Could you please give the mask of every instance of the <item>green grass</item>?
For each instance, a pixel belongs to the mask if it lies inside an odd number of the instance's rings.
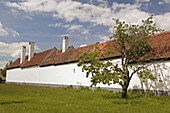
[[[0,84],[0,113],[90,113],[144,113],[170,113],[170,97],[158,97],[147,94],[136,95],[131,93],[128,98],[129,99],[121,99],[119,93],[115,94],[111,93],[113,92],[106,91],[100,90],[102,91],[94,91],[88,90],[86,87],[85,89],[81,88],[80,90],[69,88],[53,88],[45,87],[29,86],[9,84]]]

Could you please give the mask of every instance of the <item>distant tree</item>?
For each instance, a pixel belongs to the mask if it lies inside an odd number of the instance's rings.
[[[161,32],[162,30],[156,27],[156,25],[153,21],[153,15],[152,15],[145,20],[142,20],[142,25],[134,25],[126,24],[124,21],[122,22],[117,19],[112,19],[117,23],[115,24],[113,34],[108,38],[116,40],[115,41],[113,45],[115,49],[116,50],[111,50],[108,48],[100,49],[97,45],[95,51],[88,54],[84,52],[83,56],[79,57],[80,61],[78,65],[78,66],[82,66],[82,71],[86,71],[86,77],[88,77],[90,73],[91,74],[92,74],[91,80],[92,84],[91,86],[96,85],[98,83],[108,84],[109,85],[118,83],[122,88],[122,98],[125,98],[127,95],[127,89],[129,85],[131,78],[132,80],[133,75],[137,73],[140,74],[140,78],[142,78],[155,79],[156,77],[149,72],[147,68],[148,67],[142,59],[141,59],[144,55],[152,50],[149,42],[148,37],[152,35],[157,32]],[[110,55],[114,54],[114,51],[118,51],[121,55],[121,64],[122,65],[113,63],[111,59],[106,61],[100,60],[100,55],[103,51],[107,51],[106,54],[109,58]],[[139,65],[132,65],[132,62],[134,62]]]
[[[6,76],[6,71],[9,65],[10,66],[12,64],[12,60],[7,63],[6,64],[4,68],[3,70],[2,68],[2,74],[5,78]]]

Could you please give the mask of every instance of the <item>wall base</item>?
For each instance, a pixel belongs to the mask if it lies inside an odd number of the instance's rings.
[[[170,96],[170,91],[155,90],[151,90],[137,89],[130,89],[127,91],[132,91],[137,94],[145,93],[150,92],[152,92],[154,96]],[[36,83],[31,83],[17,82],[5,82],[8,84],[12,84],[27,85],[37,86],[52,87],[57,87],[55,88],[60,87],[67,87],[71,85],[54,84],[50,84]],[[121,92],[122,89],[120,88],[113,88],[103,87],[99,87],[102,89],[109,90],[115,92]],[[75,89],[79,89],[77,88],[81,87],[81,85],[73,85],[71,86]],[[88,87],[93,90],[97,88],[97,87],[82,86],[85,87]]]

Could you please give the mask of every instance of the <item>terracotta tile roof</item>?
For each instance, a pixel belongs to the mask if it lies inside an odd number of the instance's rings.
[[[36,53],[33,58],[29,61],[27,59],[27,62],[21,66],[23,68],[32,66],[39,65],[40,62],[49,55],[52,50],[56,48],[53,48],[42,52]]]
[[[20,67],[20,58],[16,59],[8,68],[8,69],[17,68],[15,67]]]
[[[27,60],[28,59],[28,55],[27,55],[25,60],[21,65],[20,62],[20,58],[16,59],[7,69],[10,69],[19,67],[24,64]]]
[[[49,57],[42,63],[41,62],[40,66],[53,65],[58,58],[59,60],[59,57],[63,55],[61,48],[60,50],[57,50]]]
[[[153,36],[149,37],[150,40],[151,38],[150,45],[151,43],[151,48],[154,50],[148,53],[144,56],[143,57],[142,59],[145,60],[163,59],[165,59],[170,58],[170,31],[167,31],[162,33],[156,34]],[[98,47],[101,49],[105,49],[109,48],[115,52],[111,55],[110,54],[109,58],[120,57],[121,57],[121,55],[119,51],[115,50],[114,44],[116,40],[111,40],[113,41],[110,41],[98,44]],[[100,54],[100,59],[104,59],[108,58],[107,54],[106,56],[106,51],[105,51]],[[93,52],[95,51],[95,47],[92,51]]]
[[[59,56],[60,56],[59,53],[61,53],[61,50],[56,50],[54,53],[43,62],[40,64],[38,65],[43,66],[45,66],[54,64],[56,58],[54,57]]]
[[[100,59],[104,59],[117,57],[121,57],[121,54],[117,51],[116,51],[114,46],[115,40],[111,40],[113,41],[110,41],[102,43],[97,43],[81,47],[77,48],[69,47],[66,52],[62,53],[62,50],[58,50],[55,48],[50,49],[36,54],[35,55],[31,60],[32,61],[27,61],[28,57],[28,56],[23,64],[20,64],[20,58],[13,62],[8,69],[13,68],[20,67],[26,67],[38,65],[41,66],[53,65],[57,65],[67,63],[74,62],[78,62],[78,58],[84,53],[93,52],[95,51],[95,45],[97,45],[100,49],[109,48],[114,51],[114,53],[108,57],[108,56],[104,55],[106,54],[106,51],[102,52],[100,58]],[[170,31],[168,31],[149,37],[152,39],[150,43],[151,43],[151,48],[152,46],[153,50],[154,51],[150,52],[143,57],[143,59],[147,60],[162,59],[166,59],[170,58]]]
[[[115,51],[116,47],[115,49],[114,44],[116,40],[112,40],[112,41],[105,42],[106,44],[104,48],[105,49],[107,50],[105,51],[103,51],[100,56],[100,59],[110,58],[117,57],[121,55],[120,52],[119,53],[116,49]],[[106,54],[108,49],[112,50],[113,52],[114,50],[114,53],[109,55],[108,57]],[[102,44],[102,43],[101,42],[101,44]]]
[[[62,57],[59,61],[55,62],[56,65],[66,63],[72,62],[76,62],[80,60],[78,58],[84,54],[82,53],[87,53],[92,51],[92,50],[95,46],[97,43],[96,43],[94,44],[93,44],[86,46],[81,47],[72,49],[68,54]]]
[[[153,36],[151,36],[151,40],[150,44],[151,42],[151,47],[153,50],[144,56],[143,59],[150,60],[162,59],[166,59],[170,58],[170,31],[166,31],[168,32],[162,32],[164,33],[157,34]]]

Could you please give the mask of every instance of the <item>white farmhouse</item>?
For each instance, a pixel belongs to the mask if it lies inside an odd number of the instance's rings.
[[[7,74],[6,82],[9,83],[25,84],[55,86],[65,86],[69,85],[78,86],[91,86],[90,77],[86,79],[86,74],[82,71],[81,67],[78,67],[77,64],[79,61],[78,57],[84,53],[88,53],[94,51],[96,44],[101,48],[109,48],[114,49],[113,44],[114,40],[102,43],[97,43],[85,46],[77,48],[75,48],[72,46],[69,47],[68,38],[66,35],[63,39],[63,46],[61,50],[57,50],[55,47],[51,49],[42,52],[34,53],[34,42],[29,42],[29,55],[26,55],[26,48],[27,47],[23,46],[21,52],[21,57],[16,60],[8,67]],[[150,85],[148,80],[143,84],[137,75],[133,76],[128,89],[138,88],[169,91],[170,89],[170,31],[169,31],[158,34],[151,37],[152,39],[151,46],[154,51],[144,56],[144,59],[148,61],[148,63],[154,63],[151,68],[155,74],[161,74],[163,82],[152,82]],[[115,52],[112,56],[108,58],[104,53],[101,55],[100,59],[104,60],[113,59],[113,62],[119,63],[121,57],[119,52]],[[109,86],[101,84],[97,85],[101,87],[120,89],[121,87],[117,84]]]

